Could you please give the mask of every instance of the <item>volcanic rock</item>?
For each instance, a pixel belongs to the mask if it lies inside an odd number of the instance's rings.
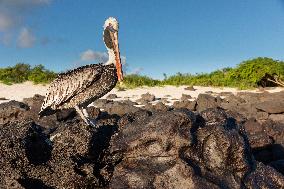
[[[46,162],[50,159],[51,155],[52,146],[46,135],[42,131],[41,127],[37,125],[33,122],[28,121],[24,122],[16,122],[16,121],[1,125],[0,144],[0,164],[1,168],[0,173],[1,178],[0,181],[0,188],[24,188],[19,182],[24,179],[25,172],[30,171],[31,167],[37,166]]]
[[[284,113],[284,99],[282,99],[282,101],[267,101],[259,103],[256,106],[256,108],[271,114],[275,114]]]
[[[110,94],[108,95],[107,95],[106,99],[114,99],[119,97],[115,94]]]
[[[88,108],[87,106],[87,111],[90,117],[96,119],[94,118],[98,118],[99,117],[101,113],[100,109],[93,106],[89,106]]]
[[[233,93],[231,92],[220,92],[220,96],[233,96]]]
[[[107,102],[113,102],[111,100],[103,99],[98,99],[94,101],[93,104],[95,106],[99,108],[104,108],[105,104],[109,103]]]
[[[138,103],[132,101],[128,99],[126,100],[119,101],[121,102],[128,105],[132,105],[133,106],[134,105],[138,105]]]
[[[160,102],[162,102],[164,104],[170,103],[169,102],[167,98],[161,98]]]
[[[184,163],[177,159],[180,148],[188,146],[190,142],[190,134],[189,136],[192,121],[185,112],[173,112],[169,113],[165,113],[159,113],[145,119],[141,122],[132,121],[131,125],[125,125],[121,131],[112,140],[112,146],[111,151],[118,154],[123,152],[124,160],[115,168],[113,177],[110,186],[112,188],[123,188],[127,187],[132,188],[150,188],[156,186],[157,189],[164,184],[164,188],[169,188],[169,185],[165,185],[166,179],[171,172],[178,169],[177,167],[185,167]],[[190,178],[187,178],[189,171],[185,171],[184,174],[176,174],[176,184],[180,184],[182,180],[189,181]],[[192,119],[194,119],[194,115],[192,113]],[[185,168],[184,170],[189,170]],[[176,168],[172,167],[177,166]]]
[[[268,164],[279,172],[283,174],[284,176],[284,159],[282,160],[274,161],[270,163]]]
[[[187,100],[192,99],[191,95],[183,94],[182,95],[182,96],[180,100],[182,101],[186,101]]]
[[[176,101],[173,103],[173,107],[176,109],[184,108],[194,111],[196,110],[196,101]]]
[[[208,94],[199,94],[197,100],[197,111],[201,112],[202,111],[207,109],[208,108],[216,108],[220,106],[220,104],[215,97],[212,96]]]
[[[151,102],[155,100],[155,96],[154,95],[149,93],[146,93],[141,95],[141,99],[142,99],[148,102]]]
[[[213,94],[213,91],[205,91],[206,94]]]
[[[268,120],[264,122],[263,121],[262,126],[267,134],[275,141],[275,144],[283,144],[284,146],[284,124],[279,122],[275,122],[270,120]],[[284,160],[284,157],[283,158]]]
[[[185,87],[184,90],[195,91],[196,89],[195,90],[193,86],[187,86],[189,87]]]
[[[269,116],[270,115],[266,112],[261,111],[257,111],[256,114],[255,118],[258,120],[267,120]]]
[[[152,111],[150,112],[157,111],[167,111],[171,109],[163,103],[162,102],[158,102],[158,103],[154,105],[150,104],[147,104],[144,108],[147,110]]]
[[[15,121],[19,119],[23,116],[25,112],[29,110],[29,106],[21,102],[14,101],[10,101],[5,103],[0,104],[0,124],[4,124],[11,121]]]
[[[103,109],[110,114],[115,114],[121,116],[127,113],[133,112],[131,113],[133,113],[140,110],[141,108],[136,107],[125,103],[119,102],[115,101],[117,102],[109,102],[105,104],[104,103]]]
[[[76,115],[76,110],[72,108],[68,109],[66,109],[56,112],[56,117],[58,121],[63,121],[72,120]]]
[[[148,105],[149,103],[150,102],[141,98],[139,99],[137,99],[136,102],[137,104],[144,105]]]
[[[284,114],[271,114],[270,116],[269,114],[269,119],[274,120],[272,121],[277,122],[284,123]]]
[[[177,108],[173,110],[161,103],[151,106],[152,109],[146,110],[135,107],[132,103],[103,100],[98,100],[96,105],[105,110],[101,111],[94,107],[88,107],[87,110],[91,117],[96,119],[97,128],[88,127],[77,115],[71,115],[74,110],[60,111],[56,114],[38,120],[38,112],[43,100],[42,96],[37,95],[24,101],[28,104],[13,102],[0,105],[0,115],[4,115],[8,112],[6,119],[0,126],[0,188],[284,188],[283,164],[284,154],[284,127],[282,123],[264,119],[261,121],[253,119],[248,120],[242,111],[242,106],[251,106],[255,108],[256,114],[263,111],[257,111],[254,105],[246,101],[239,100],[235,109],[207,108],[206,106],[219,105],[221,100],[213,97],[199,97],[200,110],[204,107],[205,111],[193,112],[186,108]],[[268,100],[270,95],[259,95],[251,97],[263,102]]]
[[[73,117],[77,115],[71,110],[59,110],[55,112],[57,113],[49,116],[45,116],[39,119],[39,115],[38,114],[41,108],[44,98],[45,97],[37,94],[30,98],[25,98],[24,97],[23,102],[27,104],[30,108],[28,111],[26,111],[24,116],[19,119],[22,120],[29,119],[34,121],[38,124],[46,128],[51,129],[55,129],[57,126],[57,121],[69,120],[73,118]]]
[[[124,157],[119,164],[115,167],[109,188],[181,188],[201,188],[225,188],[240,188],[245,181],[247,186],[252,186],[250,179],[259,179],[271,184],[274,187],[284,187],[284,177],[271,168],[263,166],[254,161],[250,152],[249,142],[247,142],[245,132],[234,122],[229,121],[225,111],[221,109],[212,109],[201,112],[201,115],[196,115],[189,111],[175,111],[160,113],[155,113],[151,116],[147,116],[138,122],[134,121],[127,122],[120,130],[116,136],[112,138],[111,145],[111,153],[115,156]],[[266,173],[271,173],[271,176],[265,177]],[[257,169],[253,170],[256,163],[258,165]],[[260,183],[259,186],[265,186],[265,183]]]
[[[246,188],[256,189],[257,188],[270,188],[268,189],[284,188],[284,184],[283,186],[284,180],[284,176],[282,175],[270,166],[265,166],[264,164],[260,163],[256,163],[256,169],[244,179],[244,184]]]
[[[103,122],[98,122],[99,129],[95,130],[90,128],[83,122],[68,122],[70,125],[62,124],[53,132],[49,136],[43,133],[43,127],[31,122],[27,122],[14,122],[1,125],[0,144],[0,153],[1,151],[0,164],[1,168],[0,173],[0,188],[89,188],[104,187],[109,178],[110,170],[104,170],[105,167],[111,166],[111,162],[107,163],[108,157],[105,162],[102,157],[106,157],[104,150],[108,148],[108,142],[117,129],[116,125],[102,125]],[[99,173],[104,171],[104,174]]]

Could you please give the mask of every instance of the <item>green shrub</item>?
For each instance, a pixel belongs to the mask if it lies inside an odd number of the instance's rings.
[[[240,64],[234,69],[230,71],[228,77],[232,80],[238,81],[240,84],[244,84],[248,86],[255,87],[256,87],[261,80],[265,77],[265,75],[277,76],[281,79],[283,79],[284,73],[284,62],[279,61],[271,59],[272,58],[262,58],[261,57],[254,59],[246,61],[245,61]]]
[[[273,76],[277,76],[277,78],[283,81],[284,79],[284,62],[279,61],[268,58],[262,58],[260,57],[258,58],[242,62],[235,68],[226,68],[208,73],[194,74],[196,75],[178,73],[163,80],[162,83],[166,85],[195,85],[206,86],[237,87],[241,89],[245,89],[255,87],[257,87],[262,79],[267,75]]]
[[[120,85],[116,87],[122,87],[133,88],[143,86],[148,86],[173,85],[177,86],[182,85],[216,86],[225,87],[237,87],[241,89],[256,87],[267,77],[270,79],[277,78],[278,83],[283,83],[284,79],[284,62],[271,59],[271,58],[261,57],[245,61],[241,63],[235,68],[225,68],[208,73],[192,74],[184,74],[180,73],[170,76],[164,75],[164,80],[156,80],[149,77],[135,74],[125,76],[124,81],[124,86]],[[32,81],[36,84],[41,83],[49,83],[56,77],[56,73],[45,69],[43,65],[38,65],[32,68],[29,64],[18,63],[14,67],[0,68],[0,81],[7,84],[18,83],[26,81]]]
[[[58,74],[55,74],[55,73],[45,69],[43,65],[38,65],[36,66],[31,70],[29,75],[28,78],[29,81],[33,81],[35,84],[44,83],[48,83],[52,81],[56,76]]]
[[[150,87],[160,85],[161,82],[159,80],[155,80],[151,78],[146,76],[141,76],[136,74],[132,74],[130,75],[126,75],[124,78],[123,83],[126,87],[131,88],[133,88],[143,86],[152,86]]]
[[[0,80],[4,83],[9,84],[16,83],[20,83],[26,81],[30,72],[30,65],[21,63],[19,63],[14,66],[15,67],[9,67],[0,69]]]
[[[43,65],[38,65],[33,68],[32,69],[30,65],[22,63],[19,63],[14,66],[15,67],[0,68],[0,81],[6,84],[21,83],[27,81],[32,81],[36,84],[41,83],[47,83],[51,81],[56,77],[55,73],[45,69]]]

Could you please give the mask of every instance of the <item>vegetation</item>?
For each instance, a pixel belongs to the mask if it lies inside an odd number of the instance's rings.
[[[144,79],[145,76],[134,75],[126,76],[129,81],[125,83],[126,87],[130,86],[135,87],[146,85],[146,86],[159,85],[173,85],[177,86],[182,85],[191,85],[208,86],[231,87],[237,87],[241,89],[253,88],[260,86],[284,86],[284,62],[271,59],[272,58],[264,58],[260,57],[255,59],[245,61],[241,63],[235,68],[225,68],[221,70],[217,70],[210,73],[190,74],[184,74],[178,73],[172,76],[168,77],[165,73],[163,81],[153,80],[152,79],[152,83],[150,78]]]
[[[202,86],[237,87],[241,89],[251,88],[259,86],[284,86],[284,62],[271,59],[272,58],[262,58],[260,57],[255,59],[245,61],[241,63],[235,68],[226,68],[209,73],[191,74],[186,74],[178,73],[169,77],[164,73],[164,80],[156,80],[146,76],[137,75],[137,74],[126,75],[124,79],[123,85],[118,85],[118,89],[125,88],[133,88],[143,86],[151,86],[173,85],[177,86],[182,85],[197,85]],[[32,81],[36,84],[41,83],[47,83],[51,81],[56,77],[56,73],[53,72],[46,69],[42,65],[38,65],[32,68],[30,65],[21,63],[14,66],[15,67],[0,68],[0,81],[7,84],[18,83],[26,81]]]
[[[146,76],[142,76],[135,74],[130,74],[132,75],[127,75],[124,77],[123,84],[128,88],[133,88],[143,86],[148,86],[152,87],[154,86],[161,85],[161,81],[160,80],[156,80]]]
[[[53,72],[46,69],[45,69],[43,65],[38,65],[32,68],[31,67],[30,65],[22,63],[19,63],[14,66],[15,67],[0,68],[0,81],[6,84],[21,83],[27,81],[32,81],[36,84],[41,83],[48,83],[52,81],[56,76],[56,73]]]

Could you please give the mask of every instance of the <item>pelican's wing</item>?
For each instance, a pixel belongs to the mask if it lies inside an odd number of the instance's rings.
[[[44,101],[41,108],[41,111],[48,107],[50,107],[55,110],[57,106],[67,101],[72,97],[77,94],[85,90],[87,87],[100,78],[103,69],[101,64],[90,64],[92,65],[83,66],[73,70],[58,75],[57,77],[50,85]]]

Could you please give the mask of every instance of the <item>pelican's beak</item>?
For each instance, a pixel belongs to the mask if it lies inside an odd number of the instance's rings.
[[[118,80],[119,82],[123,81],[123,74],[121,61],[119,48],[118,39],[118,31],[117,31],[112,28],[111,30],[110,28],[111,34],[111,36],[114,49],[116,64],[117,74]]]

